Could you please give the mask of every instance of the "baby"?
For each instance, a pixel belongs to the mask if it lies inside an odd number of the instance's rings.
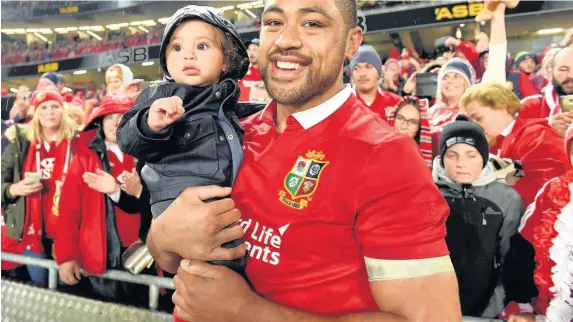
[[[137,98],[134,106],[123,118],[118,128],[118,143],[122,151],[146,163],[140,174],[149,190],[152,213],[155,219],[164,212],[178,195],[190,186],[216,185],[229,187],[233,185],[243,158],[242,149],[242,130],[235,115],[240,92],[235,80],[241,79],[247,73],[249,62],[247,52],[236,29],[221,13],[214,8],[190,5],[180,9],[172,16],[166,26],[160,50],[160,62],[164,75],[164,82],[147,87]],[[221,261],[214,263],[227,266],[241,273],[245,270],[246,256],[235,261]],[[228,248],[237,247],[242,241],[236,240],[221,246]]]

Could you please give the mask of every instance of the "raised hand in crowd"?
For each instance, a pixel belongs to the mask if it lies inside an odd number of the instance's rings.
[[[453,37],[449,37],[445,42],[445,46],[448,47],[456,47],[460,45],[462,41]]]
[[[43,187],[42,183],[33,180],[29,178],[25,178],[25,179],[13,184],[9,188],[9,194],[13,197],[18,197],[22,196],[22,197],[38,193],[42,191]]]
[[[561,46],[564,47],[571,45],[573,41],[573,26],[566,31],[566,32],[564,37],[560,43]]]
[[[119,187],[117,183],[115,178],[110,174],[100,169],[95,172],[97,173],[87,172],[83,173],[83,179],[86,184],[91,188],[99,192],[106,194],[111,194],[116,193]]]
[[[162,98],[155,101],[151,106],[149,112],[147,121],[147,125],[154,131],[158,131],[172,124],[176,120],[184,114],[183,102],[182,99],[176,96],[171,97]]]
[[[72,260],[67,262],[63,263],[59,266],[59,277],[65,284],[69,285],[73,285],[77,284],[80,279],[81,281],[81,273],[79,264],[74,260]]]
[[[239,225],[225,229],[228,226],[238,222],[241,216],[239,210],[235,208],[235,202],[228,198],[207,203],[203,201],[216,198],[227,198],[230,194],[232,189],[213,186],[189,187],[182,193],[177,198],[163,214],[153,221],[148,235],[147,244],[150,252],[163,269],[172,273],[176,272],[182,258],[205,261],[222,260],[232,260],[242,257],[246,251],[245,243],[233,248],[221,248],[222,244],[241,238],[245,234]]]
[[[550,123],[553,128],[559,133],[563,136],[565,136],[565,133],[568,127],[572,124],[573,124],[573,111],[569,111],[571,112],[567,112],[559,113],[553,116]]]
[[[123,190],[130,195],[139,198],[141,195],[143,188],[141,181],[139,176],[134,168],[131,172],[123,171],[122,175],[123,181],[121,185],[122,190]]]
[[[406,82],[403,88],[403,93],[407,95],[410,95],[415,91],[416,87],[417,73],[419,72],[415,71],[417,72],[412,73]]]
[[[125,84],[121,86],[120,91],[120,93],[128,95],[131,98],[135,101],[135,98],[140,94],[139,85],[139,84],[143,82],[143,79],[134,79],[134,80]]]

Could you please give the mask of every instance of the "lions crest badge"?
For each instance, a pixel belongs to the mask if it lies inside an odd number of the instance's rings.
[[[280,202],[294,209],[302,209],[306,207],[311,200],[311,196],[315,193],[318,186],[321,174],[329,162],[324,160],[326,155],[321,151],[310,150],[303,156],[299,156],[294,165],[284,179],[284,190],[279,191],[279,198]]]

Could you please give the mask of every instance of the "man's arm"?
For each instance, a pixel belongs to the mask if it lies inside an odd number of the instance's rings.
[[[372,293],[382,312],[354,313],[336,317],[307,312],[274,303],[254,293],[241,276],[224,267],[215,266],[199,261],[183,261],[174,280],[177,291],[172,298],[176,307],[175,322],[202,320],[206,317],[211,317],[216,313],[217,318],[212,321],[264,322],[367,322],[450,321],[461,321],[457,291],[457,281],[454,273],[443,273],[417,278],[372,282],[371,287]],[[224,288],[226,292],[219,292]]]
[[[360,313],[347,315],[339,317],[327,317],[300,311],[280,306],[265,300],[258,318],[256,307],[253,307],[253,314],[240,320],[246,322],[296,322],[300,321],[317,322],[331,322],[402,321],[460,321],[460,312],[456,310],[451,310],[452,304],[459,303],[457,291],[457,280],[454,272],[450,272],[417,278],[374,282],[370,284],[373,296],[382,312],[374,313]]]

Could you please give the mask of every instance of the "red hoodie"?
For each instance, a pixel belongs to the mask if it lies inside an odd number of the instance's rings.
[[[500,157],[520,161],[523,167],[525,173],[525,177],[519,180],[514,187],[520,194],[526,207],[533,202],[537,193],[543,186],[548,181],[555,177],[562,175],[566,172],[571,169],[570,162],[566,156],[563,145],[563,137],[550,127],[545,120],[524,120],[518,117],[511,132],[503,141],[501,145]]]

